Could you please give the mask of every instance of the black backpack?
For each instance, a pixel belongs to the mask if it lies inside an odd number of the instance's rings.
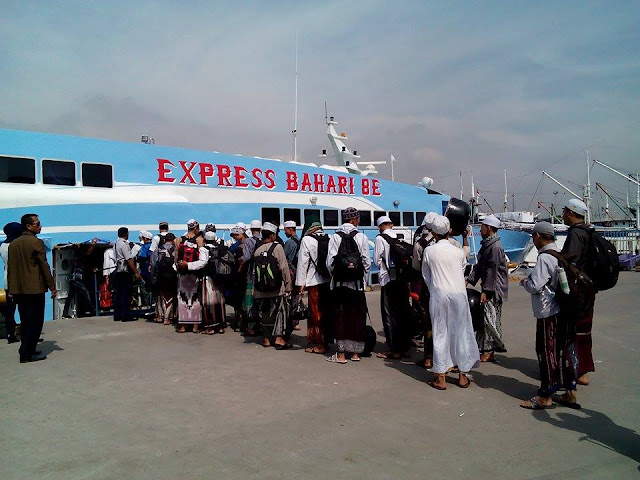
[[[224,284],[230,280],[236,269],[236,258],[222,241],[215,244],[209,244],[205,245],[209,252],[209,258],[207,268],[207,274],[218,283]]]
[[[387,241],[390,247],[390,258],[392,265],[386,266],[389,268],[395,268],[396,274],[396,279],[401,280],[407,280],[411,277],[412,265],[413,247],[412,245],[397,238],[392,237],[385,233],[381,233],[380,236]]]
[[[348,234],[341,232],[336,232],[342,239],[336,255],[333,260],[333,275],[335,280],[339,282],[354,282],[352,281],[362,282],[364,277],[364,267],[360,251],[354,237],[358,234],[358,230],[354,230]]]
[[[616,285],[619,277],[620,265],[618,254],[615,246],[592,228],[580,225],[579,227],[589,231],[590,235],[590,240],[589,259],[587,268],[593,280],[595,288],[599,291],[610,289]]]
[[[282,286],[283,279],[278,260],[273,253],[278,243],[273,242],[269,249],[261,253],[256,257],[254,257],[254,288],[258,291],[272,291],[277,290]]]
[[[562,253],[554,250],[548,250],[540,253],[543,254],[548,254],[554,257],[558,260],[558,266],[563,268],[566,274],[569,286],[570,294],[563,293],[559,283],[555,295],[555,299],[560,308],[560,315],[563,319],[574,322],[576,317],[586,312],[593,307],[594,295],[595,295],[594,284],[587,274],[566,259]]]
[[[175,281],[177,277],[177,271],[173,268],[174,264],[174,259],[175,247],[167,248],[160,246],[157,251],[157,260],[153,272],[154,284],[165,283],[170,283]]]
[[[331,273],[327,267],[326,262],[328,254],[329,239],[329,235],[321,235],[311,234],[310,236],[316,240],[318,245],[317,250],[318,253],[317,258],[317,263],[310,258],[310,260],[314,265],[317,271],[321,276],[326,277],[330,277]]]

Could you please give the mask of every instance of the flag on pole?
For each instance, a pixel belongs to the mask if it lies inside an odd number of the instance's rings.
[[[391,162],[395,162],[396,160],[394,156],[395,155],[390,155],[390,160]]]

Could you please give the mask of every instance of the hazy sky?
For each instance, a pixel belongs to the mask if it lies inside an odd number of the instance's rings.
[[[640,167],[640,1],[576,2],[329,1],[315,2],[284,1],[240,2],[0,1],[0,127],[34,130],[133,141],[148,133],[159,144],[288,159],[292,156],[295,38],[297,31],[299,63],[298,160],[318,162],[317,155],[328,146],[324,121],[324,101],[363,160],[386,160],[394,154],[396,179],[413,184],[427,174],[435,179],[434,188],[458,196],[462,170],[467,196],[472,172],[477,186],[496,210],[502,206],[504,168],[518,209],[530,206],[544,169],[566,181],[573,190],[586,179],[586,148],[592,156],[631,173]],[[593,167],[593,177],[624,197],[629,187],[634,202],[635,190],[602,168]],[[568,198],[547,179],[540,185],[544,201]],[[381,177],[390,177],[390,166],[380,166]]]

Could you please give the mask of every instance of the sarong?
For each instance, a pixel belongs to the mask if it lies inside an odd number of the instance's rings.
[[[337,287],[333,290],[334,300],[336,311],[335,336],[338,349],[338,352],[360,353],[364,352],[365,342],[366,321],[367,309],[366,299],[364,291],[358,291],[345,287]]]
[[[155,311],[157,320],[164,322],[174,323],[176,319],[176,315],[177,303],[175,286],[160,286],[155,297],[156,297],[156,306]]]
[[[308,287],[308,305],[310,314],[307,323],[307,341],[308,345],[322,345],[326,346],[330,343],[331,335],[330,329],[326,328],[330,318],[330,297],[331,293],[329,283],[325,283],[318,285]]]
[[[488,300],[485,306],[485,328],[476,332],[476,337],[479,349],[481,353],[492,352],[496,351],[501,352],[505,351],[502,336],[501,317],[502,303],[494,300]],[[495,310],[495,315],[492,314]]]
[[[224,296],[222,292],[215,283],[209,276],[205,276],[202,280],[202,325],[206,328],[223,329],[226,325]]]
[[[383,325],[386,341],[390,352],[399,353],[403,353],[408,351],[411,345],[412,328],[409,301],[409,289],[407,283],[400,281],[392,281],[381,288],[380,301],[380,306]]]
[[[278,296],[274,297],[260,298],[253,299],[259,316],[259,320],[261,324],[264,337],[282,337],[286,335],[288,324],[288,304],[285,300],[284,296]]]
[[[536,337],[536,351],[539,364],[541,385],[537,395],[548,398],[559,389],[576,390],[576,371],[577,361],[574,348],[568,330],[567,323],[555,316],[537,320]]]
[[[178,277],[178,324],[190,324],[197,325],[201,323],[202,310],[201,301],[201,295],[200,282],[197,276],[193,274],[180,274]]]
[[[591,333],[593,320],[593,304],[589,310],[579,315],[575,321],[575,348],[577,355],[578,363],[577,376],[579,377],[589,372],[594,372],[595,370],[592,353],[592,337]]]

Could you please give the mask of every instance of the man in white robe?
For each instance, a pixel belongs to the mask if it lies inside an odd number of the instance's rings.
[[[434,245],[428,246],[423,252],[422,274],[430,293],[429,309],[432,322],[434,351],[433,356],[433,368],[436,378],[427,384],[441,391],[446,389],[445,375],[449,369],[457,365],[459,369],[458,387],[467,388],[471,382],[465,374],[479,364],[479,352],[474,334],[466,290],[464,271],[466,260],[464,251],[454,246],[447,240],[450,230],[449,220],[443,216],[438,216],[432,223],[432,232],[437,241]]]

